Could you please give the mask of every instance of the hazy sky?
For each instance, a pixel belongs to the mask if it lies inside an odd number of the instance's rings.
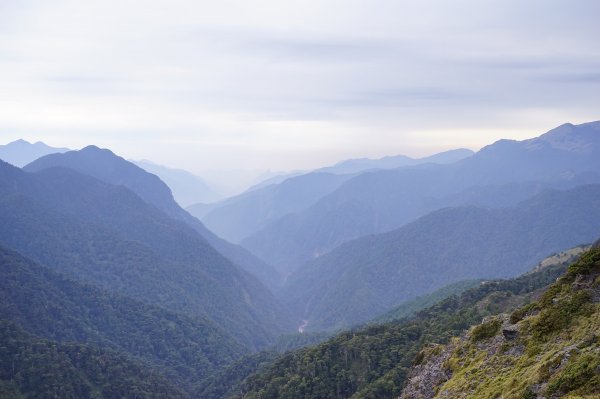
[[[0,143],[20,138],[74,148],[92,143],[112,149],[128,158],[144,158],[201,173],[205,169],[268,169],[281,170],[322,166],[344,158],[398,154],[424,155],[448,148],[465,147],[476,149],[499,138],[527,138],[565,122],[582,122],[600,119],[600,1],[554,0],[388,1],[270,0],[266,1],[100,0],[48,1],[0,0]]]

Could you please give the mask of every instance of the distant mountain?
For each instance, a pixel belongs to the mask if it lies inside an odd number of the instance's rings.
[[[154,206],[172,218],[185,222],[199,233],[216,249],[230,260],[244,269],[255,275],[271,288],[279,286],[281,278],[278,272],[240,246],[234,245],[219,238],[210,231],[197,219],[180,207],[174,199],[169,187],[155,175],[147,172],[141,168],[106,149],[101,149],[95,146],[89,146],[77,151],[72,151],[62,154],[54,154],[43,157],[22,168],[30,172],[36,172],[58,166],[70,168],[78,172],[117,186],[122,185],[136,194],[146,202]]]
[[[8,320],[38,337],[60,342],[75,342],[120,352],[134,358],[142,359],[157,371],[188,391],[195,384],[212,373],[242,356],[247,351],[224,331],[205,318],[192,318],[121,296],[70,280],[11,251],[0,246],[0,319]],[[9,360],[2,357],[2,364]]]
[[[322,172],[340,174],[349,174],[363,172],[368,170],[385,169],[393,169],[408,166],[412,166],[429,163],[440,164],[449,164],[469,157],[475,153],[471,150],[467,149],[456,149],[443,152],[426,157],[420,158],[413,158],[403,155],[389,156],[378,159],[360,158],[362,159],[352,159],[340,162],[333,166],[317,169],[317,171]]]
[[[40,141],[33,144],[21,139],[20,139],[4,145],[0,145],[0,159],[13,165],[18,167],[22,167],[40,157],[54,153],[62,153],[70,150],[66,148],[57,148],[51,147]]]
[[[350,240],[363,236],[393,230],[434,210],[449,206],[473,204],[484,206],[510,206],[547,188],[569,188],[580,184],[600,183],[600,121],[579,125],[566,124],[534,139],[521,141],[501,140],[460,161],[445,165],[429,164],[363,173],[350,179],[306,209],[289,214],[243,240],[241,244],[259,257],[276,266],[284,274]]]
[[[269,185],[281,183],[290,178],[315,172],[339,174],[353,174],[376,169],[392,169],[405,166],[412,166],[427,163],[445,164],[452,163],[470,156],[474,154],[473,150],[465,149],[455,149],[446,151],[429,156],[420,158],[412,158],[404,155],[388,156],[377,159],[364,158],[344,160],[339,162],[334,165],[320,168],[311,171],[305,170],[280,173],[275,173],[256,184],[250,187],[247,191],[252,191]]]
[[[281,332],[287,329],[286,313],[266,287],[251,275],[238,268],[214,249],[206,240],[187,224],[173,219],[147,203],[123,186],[115,186],[61,167],[53,167],[32,174],[0,162],[0,242],[42,264],[76,279],[97,285],[113,292],[194,316],[207,316],[250,348],[267,345]]]
[[[330,167],[321,168],[311,172],[295,172],[284,175],[276,176],[253,187],[239,195],[208,206],[199,204],[188,207],[188,211],[203,221],[210,229],[223,238],[237,243],[275,222],[287,214],[304,210],[323,197],[337,189],[342,183],[359,173],[372,169],[386,169],[428,163],[449,163],[469,156],[474,152],[464,149],[450,151],[419,159],[415,159],[403,156],[387,157],[378,160],[362,159],[344,161]],[[279,271],[287,268],[274,265]]]
[[[233,242],[238,242],[242,239],[266,226],[270,222],[276,220],[288,213],[302,209],[309,206],[325,195],[333,191],[345,181],[352,177],[351,175],[338,175],[327,173],[311,173],[290,178],[279,184],[269,185],[225,200],[202,218],[203,223],[218,235]],[[193,206],[187,209],[194,211]]]
[[[369,319],[388,310],[396,305],[460,280],[511,277],[522,273],[549,253],[567,249],[576,245],[593,241],[600,233],[600,185],[589,185],[563,191],[548,191],[510,208],[488,209],[469,206],[443,209],[432,213],[394,231],[365,237],[349,242],[308,264],[289,277],[280,296],[295,310],[298,320],[309,320],[308,329],[315,330],[350,326]]]
[[[156,175],[164,182],[168,185],[171,190],[174,197],[178,204],[184,207],[197,203],[210,203],[218,200],[222,197],[203,180],[199,177],[185,170],[169,168],[152,162],[147,160],[132,161],[138,166],[148,172]]]
[[[252,191],[274,184],[278,184],[290,178],[306,174],[312,172],[308,170],[297,170],[299,171],[281,172],[280,173],[274,172],[266,172],[262,175],[257,178],[257,182],[244,191]]]

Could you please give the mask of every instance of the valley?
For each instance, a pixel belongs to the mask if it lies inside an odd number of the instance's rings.
[[[254,226],[301,226],[293,219],[327,230],[330,223],[347,238],[330,242],[310,258],[265,257],[245,239],[238,245],[222,239],[176,202],[168,185],[155,175],[109,151],[95,146],[41,156],[20,168],[3,162],[0,166],[0,263],[2,274],[0,318],[19,355],[35,340],[64,348],[67,357],[71,347],[86,356],[114,356],[139,378],[163,378],[176,386],[156,382],[169,396],[218,398],[343,397],[447,397],[461,371],[454,365],[450,374],[441,372],[455,351],[468,351],[468,328],[490,319],[506,324],[505,315],[536,302],[545,290],[557,291],[552,283],[570,267],[566,279],[581,279],[575,270],[595,267],[595,250],[584,245],[600,238],[600,122],[578,125],[564,125],[534,139],[511,143],[497,142],[473,154],[459,152],[461,158],[438,164],[428,163],[377,168],[377,162],[352,162],[351,175],[333,168],[293,176],[223,201],[204,217],[214,226],[221,211],[230,227],[240,232],[251,214]],[[1,384],[7,395],[39,393],[48,389],[31,379],[15,381],[8,373]],[[260,241],[285,248],[286,233],[278,232],[276,240],[262,234]],[[347,203],[356,214],[341,224],[333,220]],[[75,390],[95,390],[86,379],[71,382]],[[328,202],[335,203],[337,211],[314,211]],[[86,365],[80,365],[87,378],[101,378]],[[508,161],[519,166],[509,174],[503,169]],[[592,304],[595,298],[593,276],[590,281]],[[362,218],[379,222],[352,224]],[[434,378],[425,392],[422,381]],[[296,235],[294,243],[311,242]],[[434,377],[419,375],[432,368]],[[561,143],[578,142],[574,149]],[[575,388],[592,393],[593,387]]]

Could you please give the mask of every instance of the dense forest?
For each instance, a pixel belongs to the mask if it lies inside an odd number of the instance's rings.
[[[84,398],[184,398],[188,396],[167,379],[159,374],[150,371],[143,365],[115,352],[97,349],[87,345],[75,344],[62,344],[52,341],[41,339],[26,333],[12,323],[0,320],[0,356],[3,360],[0,364],[0,396],[7,398],[67,398],[71,399]]]
[[[406,382],[407,373],[418,353],[429,343],[444,342],[453,336],[459,335],[472,325],[480,323],[484,317],[512,310],[533,298],[537,292],[556,280],[566,269],[566,263],[553,265],[515,279],[490,281],[456,296],[452,296],[404,320],[368,326],[344,332],[320,344],[284,354],[263,370],[248,376],[234,391],[231,397],[256,398],[346,398],[351,396],[359,398],[386,398],[399,395]],[[220,385],[230,386],[238,380],[239,376],[233,381],[221,381]]]

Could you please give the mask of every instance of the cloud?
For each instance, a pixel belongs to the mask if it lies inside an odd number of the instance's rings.
[[[579,122],[598,118],[597,82],[600,51],[599,1],[533,0],[525,3],[514,0],[400,1],[392,0],[219,1],[166,0],[132,1],[0,1],[0,137],[10,139],[18,135],[72,147],[87,141],[116,148],[129,158],[152,158],[163,163],[197,169],[216,168],[302,169],[332,163],[346,156],[380,156],[401,153],[417,155],[440,149],[440,143],[455,147],[484,145],[501,137],[531,136],[566,121]]]

